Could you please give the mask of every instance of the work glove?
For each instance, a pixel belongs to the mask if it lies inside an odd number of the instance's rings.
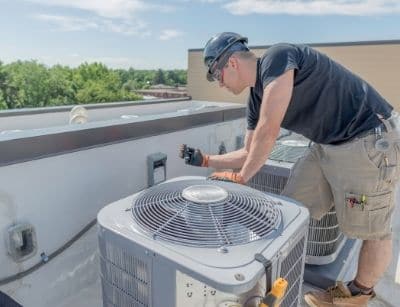
[[[181,144],[179,148],[179,157],[183,159],[184,159],[185,163],[194,166],[208,167],[209,157],[209,155],[202,154],[200,150],[189,147],[185,144]]]
[[[245,183],[242,177],[239,173],[230,172],[224,171],[226,172],[215,172],[211,174],[208,178],[208,179],[215,180],[223,181],[232,182],[240,184],[244,184]]]

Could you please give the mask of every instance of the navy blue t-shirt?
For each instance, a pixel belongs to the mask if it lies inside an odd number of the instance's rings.
[[[321,53],[305,45],[283,44],[277,44],[270,47],[257,63],[257,77],[255,86],[251,88],[248,103],[247,112],[248,130],[254,130],[258,122],[264,87],[288,70],[294,69],[294,85],[292,97],[282,123],[282,127],[300,134],[317,143],[326,144],[337,144],[348,140],[361,133],[377,126],[382,122],[378,119],[378,114],[385,118],[389,117],[393,108],[372,86],[344,67]]]

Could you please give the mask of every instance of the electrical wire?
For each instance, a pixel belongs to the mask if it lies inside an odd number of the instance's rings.
[[[44,265],[48,263],[49,262],[68,248],[75,242],[80,238],[91,228],[96,224],[97,220],[98,219],[94,219],[88,224],[78,233],[67,242],[51,254],[47,256],[46,260],[45,261],[43,260],[26,270],[10,276],[0,279],[0,286],[7,284],[22,278],[34,272]]]

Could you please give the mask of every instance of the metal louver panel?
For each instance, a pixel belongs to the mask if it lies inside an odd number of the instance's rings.
[[[187,180],[183,181],[166,183],[147,190],[136,198],[132,207],[133,218],[140,227],[155,239],[161,239],[172,243],[196,247],[217,247],[243,244],[267,237],[275,232],[281,225],[281,213],[277,202],[262,193],[258,193],[248,187],[226,182],[206,180]]]
[[[259,172],[249,181],[248,185],[251,187],[260,191],[262,191],[275,194],[280,195],[286,184],[288,180],[288,176],[282,176],[271,173],[263,172]]]
[[[333,207],[330,212],[329,212],[320,220],[311,219],[309,229],[307,252],[307,256],[322,256],[329,255],[335,252],[343,240],[345,235],[340,231],[337,219],[336,212]]]
[[[116,246],[112,245],[107,242],[102,241],[100,244],[100,261],[102,276],[103,302],[104,306],[151,307],[151,281],[150,264],[149,259],[141,258],[136,255],[134,256],[128,252]]]
[[[288,288],[280,306],[285,307],[289,307],[296,306],[300,305],[301,299],[301,287],[303,280],[302,280],[304,265],[304,261],[305,235],[298,242],[281,264],[280,275],[285,278],[288,282]]]
[[[298,140],[283,140],[276,144],[269,158],[268,159],[286,163],[279,163],[271,162],[271,164],[266,164],[249,182],[249,186],[258,190],[276,194],[281,194],[288,180],[292,168],[295,162],[306,153],[308,146],[306,141]],[[329,213],[323,216],[321,220],[311,219],[309,227],[306,257],[306,262],[312,264],[325,264],[334,261],[338,253],[341,249],[347,239],[340,230],[337,219],[334,206]]]

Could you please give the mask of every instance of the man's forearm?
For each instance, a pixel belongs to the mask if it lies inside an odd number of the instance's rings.
[[[260,168],[264,165],[269,155],[272,150],[280,130],[273,132],[268,127],[258,126],[254,134],[252,143],[249,152],[242,168],[240,174],[244,181],[246,182],[255,175]]]
[[[243,148],[238,150],[221,155],[210,155],[209,159],[208,166],[211,167],[218,169],[237,169],[242,167],[246,159],[248,154],[246,150]]]

